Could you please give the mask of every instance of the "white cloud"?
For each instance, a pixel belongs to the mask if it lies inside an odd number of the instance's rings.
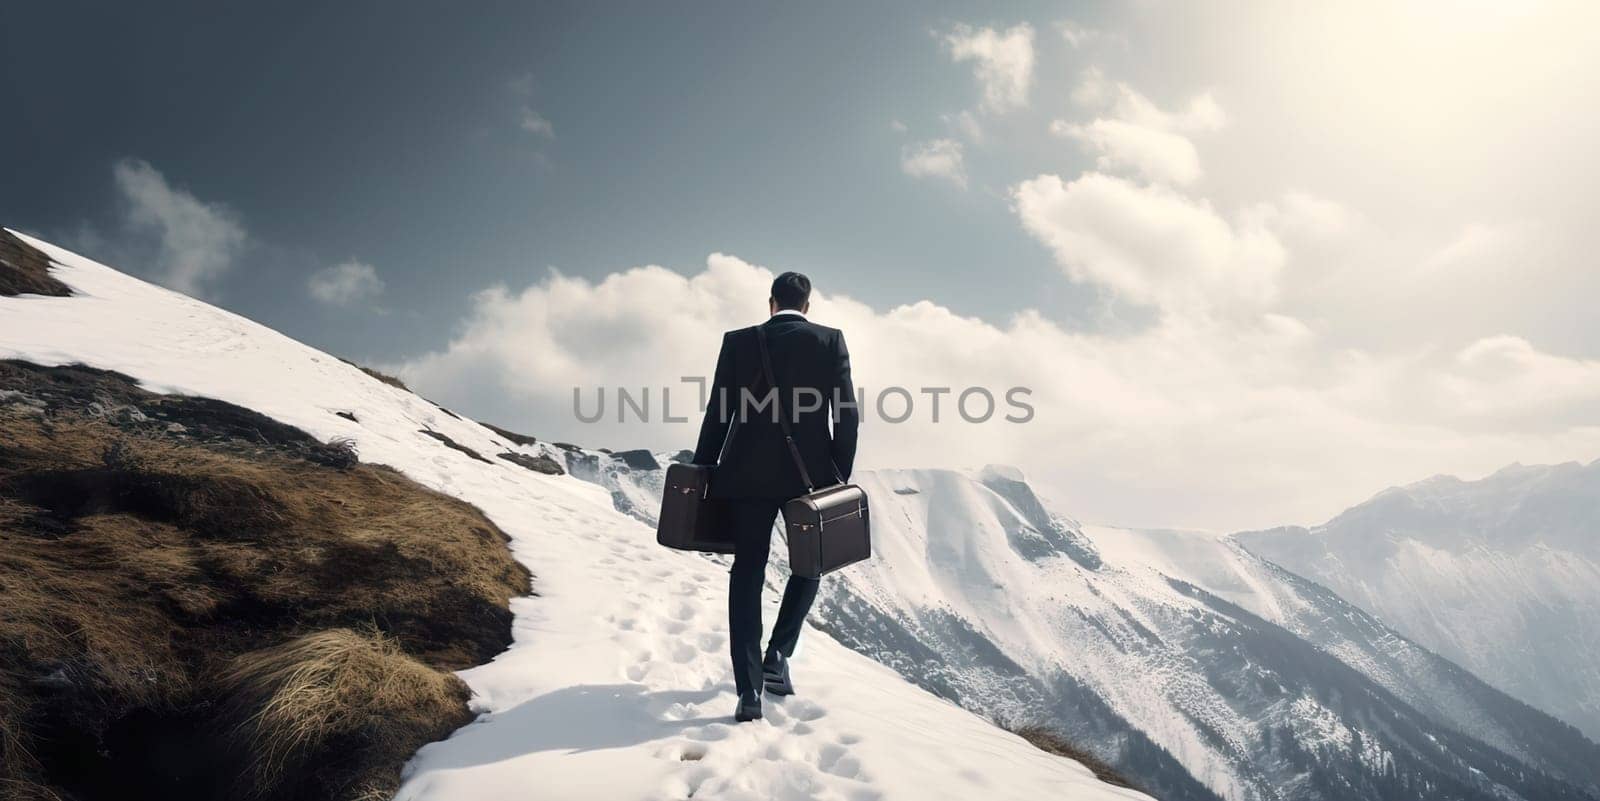
[[[233,266],[233,260],[246,242],[246,233],[230,211],[221,205],[202,202],[185,190],[171,186],[162,174],[145,161],[130,158],[119,161],[114,167],[115,185],[127,204],[127,222],[133,229],[154,233],[159,241],[158,264],[154,276],[156,281],[172,289],[199,297]]]
[[[905,174],[917,177],[935,177],[944,179],[964,188],[966,183],[963,148],[960,142],[950,139],[936,139],[931,141],[909,144],[902,148],[901,167]]]
[[[308,293],[316,300],[325,304],[343,306],[359,301],[372,299],[381,294],[385,286],[372,265],[354,259],[324,269],[309,277],[307,287]]]
[[[856,378],[869,403],[861,456],[863,466],[975,466],[987,462],[1015,463],[1061,492],[1082,515],[1125,522],[1233,528],[1323,519],[1373,490],[1435,472],[1441,463],[1484,472],[1516,459],[1560,460],[1600,447],[1600,432],[1579,423],[1600,412],[1600,366],[1540,353],[1525,342],[1490,340],[1451,354],[1380,355],[1334,348],[1300,320],[1280,314],[1217,318],[1172,315],[1135,334],[1115,336],[1066,330],[1035,312],[1024,312],[1003,325],[963,316],[928,300],[881,310],[825,291],[827,276],[819,278],[810,317],[846,331]],[[593,282],[555,274],[521,290],[496,287],[476,296],[473,311],[449,346],[397,367],[408,383],[430,397],[540,436],[598,446],[674,449],[691,445],[699,420],[696,390],[679,379],[711,372],[721,332],[759,321],[773,271],[718,253],[689,277],[655,266],[636,268]],[[926,387],[989,387],[1002,402],[1006,387],[1029,386],[1036,417],[1029,423],[962,423],[945,395],[940,423],[931,423]],[[593,412],[594,387],[650,388],[654,424],[616,423],[614,394],[604,423],[579,424],[571,406],[574,386],[585,387],[585,410]],[[889,385],[911,388],[919,411],[906,424],[885,423],[870,407]],[[688,423],[660,423],[661,388],[672,388],[671,412]],[[1495,408],[1460,407],[1463,398],[1500,398]]]
[[[523,130],[533,135],[553,139],[555,135],[552,123],[541,115],[530,108],[523,107],[519,127]]]
[[[1097,168],[1103,171],[1131,171],[1149,180],[1183,186],[1195,183],[1202,175],[1199,153],[1187,134],[1220,130],[1226,123],[1226,114],[1208,91],[1193,97],[1184,108],[1174,111],[1164,110],[1125,83],[1108,81],[1098,68],[1091,67],[1084,72],[1071,94],[1074,104],[1098,116],[1085,124],[1055,119],[1049,129],[1055,135],[1075,139],[1097,155]]]
[[[1152,181],[1161,181],[1179,185],[1190,185],[1202,175],[1198,153],[1193,143],[1183,136],[1164,130],[1147,127],[1117,119],[1097,119],[1087,124],[1073,124],[1058,120],[1051,123],[1050,130],[1053,134],[1078,140],[1098,154],[1097,167],[1105,172],[1128,168]]]
[[[1512,269],[1517,265],[1518,257],[1529,252],[1529,245],[1540,233],[1540,226],[1524,222],[1501,224],[1488,224],[1475,222],[1464,226],[1460,233],[1445,246],[1427,257],[1418,268],[1419,277],[1436,281],[1459,280],[1463,275],[1494,269]]]
[[[1057,24],[1057,28],[1064,42],[1074,49],[1082,49],[1101,42],[1110,42],[1126,46],[1126,41],[1121,35],[1108,32],[1100,29],[1088,27],[1071,20],[1066,20]]]
[[[1164,110],[1144,95],[1125,82],[1108,80],[1098,67],[1091,67],[1083,71],[1070,95],[1075,104],[1088,110],[1108,114],[1112,117],[1143,126],[1172,131],[1195,132],[1219,130],[1227,125],[1227,115],[1209,91],[1193,96],[1184,107],[1175,111]]]
[[[531,104],[537,85],[535,77],[532,73],[523,73],[512,78],[506,82],[505,89],[515,99],[518,128],[534,136],[549,139],[555,139],[555,132],[552,122],[535,110]]]
[[[1024,22],[1002,32],[986,27],[976,29],[967,25],[957,25],[945,37],[945,42],[953,59],[958,63],[972,61],[978,78],[983,87],[983,107],[991,112],[1002,113],[1026,106],[1033,77],[1034,59],[1033,40],[1034,30]]]
[[[1104,286],[1129,302],[1157,306],[1169,313],[1197,313],[1235,306],[1261,308],[1274,299],[1287,253],[1272,232],[1248,220],[1228,222],[1208,205],[1159,186],[1139,186],[1123,179],[1090,172],[1068,183],[1056,175],[1042,175],[1017,185],[1013,194],[1018,217],[1026,231],[1051,248],[1058,263],[1071,278]]]
[[[1111,84],[1105,78],[1102,71],[1098,67],[1092,66],[1083,71],[1078,81],[1071,90],[1070,95],[1073,104],[1086,109],[1095,110],[1108,104],[1110,100]]]
[[[974,143],[982,143],[986,137],[983,128],[976,115],[969,111],[963,111],[957,114],[945,114],[941,118],[948,128]]]
[[[905,123],[897,119],[895,119],[890,121],[890,129],[898,133],[905,133],[909,130]]]
[[[1263,224],[1285,234],[1318,240],[1327,240],[1348,233],[1357,222],[1350,211],[1336,202],[1301,191],[1287,191],[1277,202],[1260,204],[1249,211]]]
[[[1600,361],[1572,358],[1542,352],[1526,339],[1511,335],[1497,335],[1477,340],[1454,354],[1454,369],[1438,377],[1439,405],[1455,416],[1481,419],[1501,429],[1509,426],[1555,428],[1567,425],[1592,424],[1600,399]]]

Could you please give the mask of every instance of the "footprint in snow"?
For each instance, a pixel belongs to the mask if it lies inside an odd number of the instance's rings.
[[[670,778],[664,788],[664,798],[693,799],[707,781],[715,776],[715,772],[703,765],[698,765],[692,769],[681,774]]]
[[[818,720],[826,715],[825,710],[814,702],[803,699],[795,699],[786,701],[780,701],[776,707],[781,710],[786,717],[791,717],[796,720],[806,722]]]
[[[861,779],[861,772],[859,760],[849,752],[845,746],[837,744],[829,744],[824,746],[819,753],[818,767],[829,774],[849,779]]]
[[[671,654],[673,661],[681,664],[690,662],[699,653],[696,649],[687,643],[681,642],[673,643]]]
[[[733,730],[730,724],[714,723],[686,731],[685,736],[693,740],[705,742],[713,742],[725,740],[732,734]],[[691,709],[681,719],[685,719],[692,715],[696,710]]]

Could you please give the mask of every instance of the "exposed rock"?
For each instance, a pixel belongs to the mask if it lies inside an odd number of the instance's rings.
[[[510,451],[497,454],[500,458],[539,473],[551,475],[562,475],[566,472],[558,462],[543,454],[535,456]]]
[[[589,481],[597,481],[600,475],[599,464],[599,457],[595,454],[583,452],[579,450],[568,450],[566,454],[566,466],[567,472],[575,477]]]
[[[428,429],[420,429],[418,433],[423,434],[438,441],[447,447],[462,453],[478,461],[486,463],[492,463],[491,461],[467,446],[461,445],[445,434]]]
[[[489,423],[480,423],[484,427],[507,439],[514,444],[524,446],[531,446],[537,444],[538,440],[532,436],[517,433],[497,426]]]
[[[642,449],[631,450],[612,453],[612,458],[626,464],[629,468],[637,470],[658,470],[662,468],[650,451]]]

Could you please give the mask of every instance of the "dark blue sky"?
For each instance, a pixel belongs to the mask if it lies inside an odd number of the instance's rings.
[[[836,4],[819,8],[746,4],[477,4],[339,3],[320,8],[249,4],[52,4],[14,5],[0,31],[0,105],[12,112],[0,131],[5,163],[0,224],[42,234],[135,273],[152,271],[150,250],[132,246],[111,172],[119,159],[138,158],[202,202],[228,207],[249,241],[207,298],[336,353],[383,362],[440,346],[468,308],[471,293],[500,281],[518,289],[554,269],[591,278],[650,262],[691,274],[715,251],[813,275],[820,287],[884,307],[931,297],[962,313],[1000,321],[1021,308],[1040,308],[1071,326],[1094,292],[1063,281],[1046,250],[1019,231],[1006,188],[1043,169],[1072,170],[1083,158],[1042,133],[1064,98],[989,122],[1029,133],[1000,153],[968,148],[968,191],[901,173],[898,156],[908,141],[953,135],[941,116],[974,107],[980,93],[969,66],[953,63],[934,35],[957,20],[956,11],[922,3]],[[386,285],[380,308],[328,308],[309,302],[304,286],[311,273],[352,258],[373,265]],[[1065,16],[1061,5],[1034,3],[965,21],[1002,25]],[[1073,72],[1064,48],[1040,48],[1040,80]],[[524,107],[551,121],[552,138],[519,127]]]

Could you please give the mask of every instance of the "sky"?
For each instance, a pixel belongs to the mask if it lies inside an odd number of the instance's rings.
[[[1591,461],[1600,455],[1600,324],[1594,323],[1600,208],[1600,55],[1588,40],[1600,16],[1590,3],[1169,3],[477,4],[466,10],[397,2],[291,6],[24,4],[0,28],[1,223],[248,316],[326,351],[402,374],[422,394],[468,414],[547,438],[611,447],[688,448],[696,423],[663,421],[659,392],[675,393],[672,415],[693,417],[686,377],[710,373],[720,332],[759,321],[772,274],[798,269],[815,280],[814,320],[844,329],[869,406],[860,460],[879,468],[1015,464],[1084,521],[1224,530],[1320,522],[1385,487],[1444,472],[1474,478],[1513,462]],[[579,421],[573,399],[624,388],[657,392],[651,422]],[[953,404],[970,387],[999,398],[1000,414],[969,423]],[[1006,391],[1022,386],[1032,413],[1021,423],[1004,420]],[[873,414],[887,387],[907,387],[914,411],[901,424],[902,398]]]

